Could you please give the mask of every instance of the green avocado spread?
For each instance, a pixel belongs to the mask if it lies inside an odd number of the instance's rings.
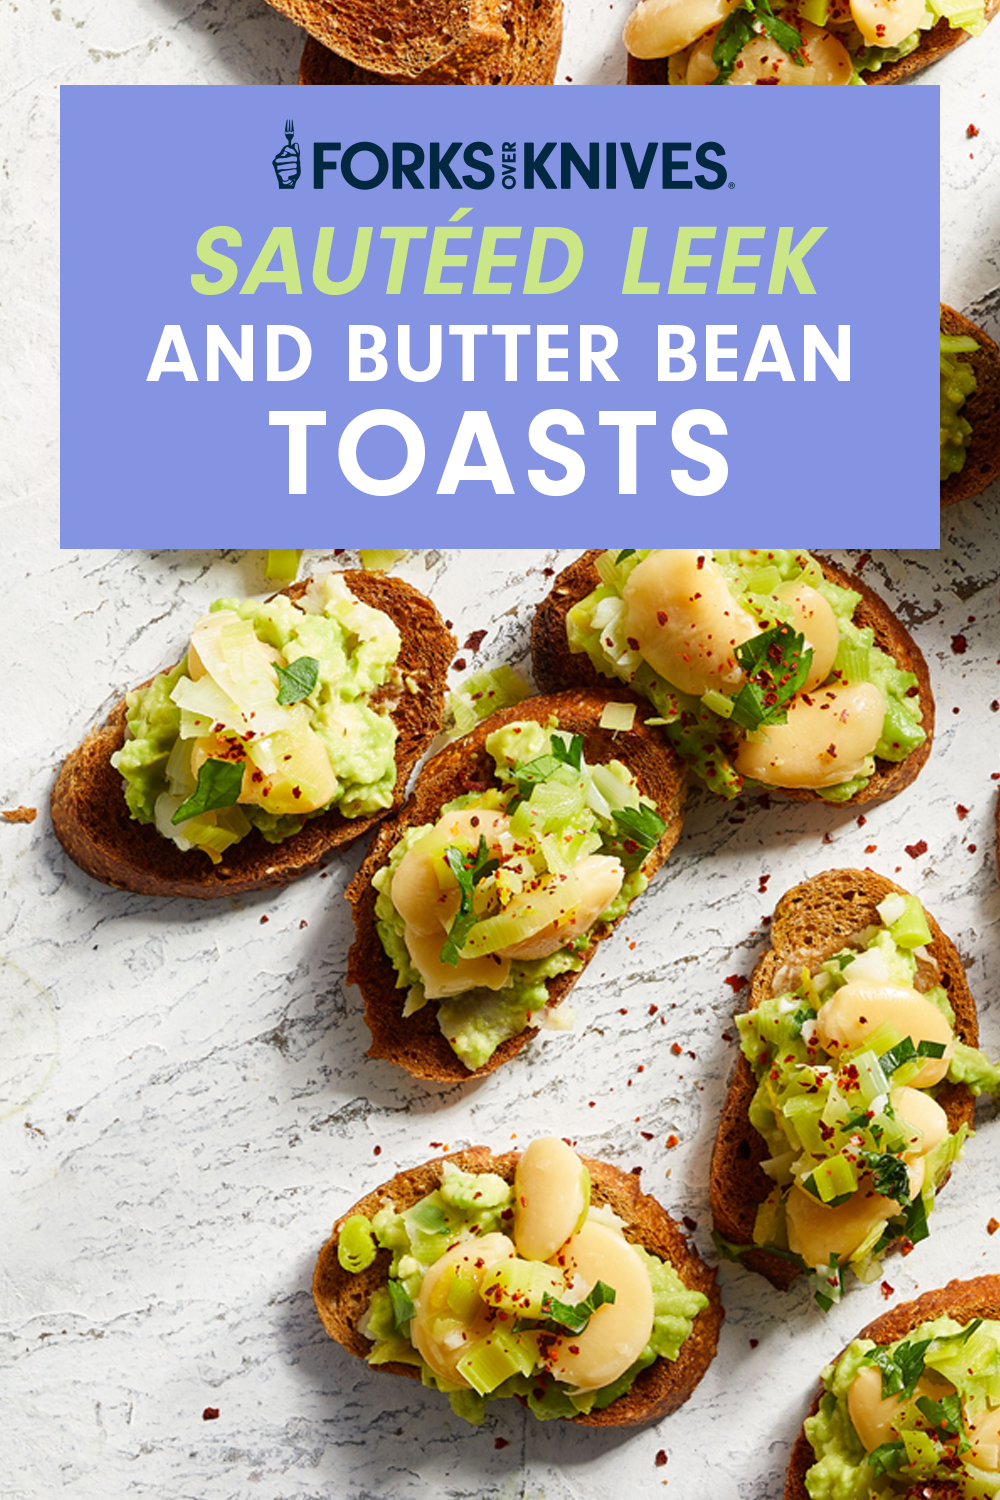
[[[802,550],[718,549],[708,552],[626,549],[606,552],[596,561],[601,584],[567,612],[567,635],[571,652],[585,652],[598,672],[619,679],[650,700],[665,733],[684,760],[716,795],[734,799],[748,786],[807,786],[828,802],[845,802],[864,789],[874,772],[876,759],[900,762],[925,740],[917,680],[874,643],[874,629],[854,623],[860,595],[827,579],[815,558]],[[712,581],[724,612],[721,624],[698,616],[699,588],[659,612],[660,627],[687,631],[705,657],[725,634],[725,620],[736,614],[746,620],[733,668],[737,678],[723,690],[672,682],[647,658],[656,645],[632,634],[632,576],[647,560],[684,558],[697,556],[701,578]],[[812,698],[849,691],[881,695],[883,709],[860,753],[847,761],[825,732],[806,773],[766,768],[768,745],[779,740],[790,713],[813,712]],[[796,685],[796,671],[806,682],[817,654],[807,633],[815,628],[818,610],[823,610],[827,640],[822,668],[829,665],[819,693]],[[809,589],[813,623],[796,635],[795,595]],[[754,758],[752,746],[763,746],[764,760]],[[679,646],[675,660],[687,662]]]
[[[125,797],[132,817],[157,829],[182,849],[199,848],[217,863],[226,848],[256,829],[273,844],[300,832],[307,819],[335,809],[349,819],[390,807],[394,796],[396,728],[390,712],[401,686],[396,665],[400,647],[399,631],[390,617],[352,597],[339,574],[316,578],[297,603],[282,594],[266,602],[219,599],[194,629],[190,651],[178,665],[127,696],[127,738],[111,761],[123,777]]]
[[[857,1339],[824,1371],[818,1411],[806,1419],[805,1432],[816,1458],[805,1474],[805,1487],[812,1500],[886,1500],[905,1495],[952,1495],[986,1500],[1000,1493],[997,1435],[1000,1419],[1000,1321],[976,1318],[963,1325],[947,1316],[917,1325],[903,1340],[876,1346],[871,1339]],[[874,1424],[865,1411],[882,1398],[882,1422]],[[862,1396],[866,1386],[871,1395],[867,1403]]]
[[[397,988],[407,989],[404,1017],[435,1001],[438,1025],[454,1052],[470,1071],[486,1063],[503,1041],[539,1023],[549,1003],[548,979],[581,968],[598,933],[620,918],[649,882],[643,866],[666,826],[649,800],[641,795],[628,767],[616,760],[590,767],[583,756],[583,736],[566,734],[553,719],[547,727],[528,720],[511,723],[489,736],[485,746],[495,762],[498,786],[445,803],[437,823],[407,829],[375,877],[377,931],[395,971]]]
[[[942,482],[951,475],[961,472],[965,464],[967,450],[972,434],[972,426],[961,413],[966,400],[977,388],[976,376],[971,364],[959,355],[976,351],[979,345],[973,338],[962,335],[946,335],[941,333],[940,340],[940,477]]]
[[[605,1407],[629,1390],[638,1375],[658,1358],[675,1361],[698,1313],[709,1305],[703,1293],[687,1289],[673,1265],[633,1244],[647,1271],[652,1289],[654,1319],[648,1341],[633,1364],[611,1383],[595,1390],[575,1391],[547,1370],[546,1321],[539,1306],[519,1317],[503,1306],[487,1306],[474,1289],[457,1278],[448,1291],[445,1313],[453,1319],[458,1338],[463,1326],[472,1330],[463,1384],[449,1382],[430,1368],[410,1340],[416,1303],[426,1272],[455,1244],[514,1233],[513,1188],[495,1173],[464,1173],[445,1161],[441,1186],[401,1213],[389,1203],[369,1219],[356,1214],[342,1226],[338,1254],[343,1268],[358,1273],[372,1263],[378,1248],[392,1252],[386,1283],[375,1291],[358,1329],[373,1344],[367,1358],[373,1366],[395,1361],[418,1367],[424,1384],[445,1391],[456,1414],[476,1425],[483,1420],[487,1400],[520,1395],[539,1419],[571,1417]],[[553,1263],[514,1260],[512,1281],[527,1288]],[[621,1234],[623,1222],[606,1206],[586,1209],[586,1218]],[[530,1305],[526,1292],[517,1298],[518,1307]]]
[[[861,930],[819,964],[787,963],[777,974],[773,993],[738,1018],[742,1052],[751,1066],[757,1086],[747,1115],[768,1148],[762,1169],[775,1185],[757,1210],[752,1244],[791,1258],[811,1275],[817,1300],[825,1308],[839,1298],[848,1267],[866,1282],[879,1278],[883,1251],[896,1242],[924,1239],[937,1190],[960,1155],[969,1131],[965,1123],[953,1131],[935,1097],[944,1081],[966,1084],[974,1094],[1000,1092],[1000,1069],[953,1035],[954,1015],[929,945],[931,933],[917,898],[893,892],[879,906],[880,923]],[[750,1248],[722,1246],[728,1253]]]

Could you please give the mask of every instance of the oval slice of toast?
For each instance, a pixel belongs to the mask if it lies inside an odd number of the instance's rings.
[[[963,468],[940,483],[941,506],[948,506],[981,493],[1000,476],[1000,348],[982,329],[954,309],[942,303],[940,307],[940,327],[943,334],[969,336],[979,342],[978,350],[957,356],[971,364],[976,376],[976,389],[967,399],[961,411],[973,428]]]
[[[436,821],[444,804],[466,792],[498,785],[485,741],[495,730],[510,722],[531,719],[545,725],[554,714],[561,729],[583,736],[585,761],[592,765],[618,758],[634,774],[641,793],[652,799],[667,828],[643,867],[649,875],[658,869],[680,836],[686,779],[680,761],[655,731],[642,723],[639,703],[623,690],[614,698],[638,704],[634,727],[626,732],[602,729],[599,723],[607,701],[603,695],[577,691],[528,699],[492,715],[468,735],[446,747],[422,768],[410,800],[400,813],[383,823],[361,868],[347,889],[357,934],[349,954],[347,982],[359,985],[365,1000],[365,1019],[373,1039],[367,1056],[390,1060],[418,1077],[440,1081],[459,1081],[491,1072],[510,1059],[531,1039],[537,1028],[531,1026],[500,1044],[487,1063],[472,1073],[451,1049],[437,1022],[437,1003],[431,1000],[413,1015],[403,1018],[407,989],[396,987],[397,973],[384,950],[376,929],[374,875],[385,863],[405,829]],[[550,1008],[563,1001],[583,970],[562,973],[546,981]],[[583,959],[585,968],[600,941],[613,929],[607,924],[597,924]]]
[[[986,1275],[968,1280],[953,1280],[944,1287],[927,1292],[913,1301],[901,1304],[877,1318],[860,1331],[857,1338],[871,1340],[879,1346],[895,1344],[922,1324],[947,1316],[965,1325],[977,1318],[1000,1320],[1000,1276]],[[810,1500],[805,1477],[816,1460],[816,1455],[803,1427],[796,1438],[786,1473],[784,1500]],[[908,1495],[926,1495],[929,1500],[946,1500],[963,1492],[951,1487],[943,1475],[941,1490],[934,1484],[906,1491]],[[822,1383],[807,1415],[816,1415],[824,1388]]]
[[[723,1313],[714,1270],[709,1270],[675,1222],[657,1200],[641,1191],[638,1176],[582,1155],[591,1179],[591,1204],[608,1205],[624,1222],[624,1237],[672,1264],[688,1289],[701,1292],[710,1304],[695,1316],[691,1334],[685,1340],[675,1361],[659,1358],[639,1374],[630,1390],[606,1407],[571,1419],[581,1425],[608,1427],[636,1425],[656,1420],[675,1410],[690,1397],[714,1357]],[[372,1344],[357,1328],[375,1290],[386,1283],[391,1255],[381,1249],[372,1264],[363,1272],[351,1273],[340,1267],[337,1252],[342,1225],[353,1215],[362,1214],[369,1218],[390,1202],[398,1212],[409,1207],[440,1186],[445,1160],[466,1172],[492,1172],[512,1184],[518,1159],[516,1151],[494,1156],[487,1147],[473,1147],[401,1173],[368,1194],[338,1218],[318,1258],[313,1281],[313,1293],[318,1313],[328,1334],[351,1353],[365,1360]],[[377,1367],[393,1374],[419,1378],[419,1369],[401,1362],[388,1362]]]
[[[873,628],[874,645],[892,657],[899,668],[916,676],[925,740],[901,762],[876,759],[876,771],[865,787],[840,806],[858,805],[895,796],[914,780],[930,754],[934,728],[934,702],[928,669],[921,650],[904,626],[872,589],[828,559],[813,553],[828,580],[862,595],[853,618],[857,625]],[[595,564],[602,549],[589,550],[557,576],[548,595],[538,604],[532,630],[532,655],[534,676],[542,691],[552,692],[571,687],[600,691],[613,695],[617,689],[617,679],[599,674],[585,652],[572,653],[568,645],[566,619],[570,609],[601,583]],[[814,790],[768,787],[767,792],[800,801],[822,801]]]
[[[870,870],[843,869],[825,872],[791,889],[778,902],[770,929],[771,946],[756,962],[747,993],[748,1011],[773,994],[774,977],[784,966],[811,967],[836,952],[853,933],[880,922],[876,907],[892,893],[905,894],[900,886]],[[737,1060],[723,1106],[711,1162],[709,1195],[715,1230],[734,1245],[751,1245],[757,1211],[775,1185],[760,1167],[769,1154],[765,1141],[750,1123],[748,1112],[757,1087],[751,1065],[741,1053]],[[979,1045],[976,1009],[958,950],[924,909],[933,938],[928,947],[940,970],[940,982],[955,1013],[954,1036],[971,1047]],[[755,1247],[742,1253],[741,1262],[784,1291],[802,1271],[802,1267],[789,1259]],[[950,1134],[964,1124],[973,1125],[974,1097],[966,1086],[945,1081],[935,1096],[947,1115]]]
[[[319,866],[326,856],[369,831],[385,815],[385,811],[350,819],[335,810],[308,820],[301,832],[278,844],[268,844],[256,830],[227,850],[217,866],[200,850],[183,851],[149,825],[132,819],[125,801],[122,777],[109,761],[126,737],[126,701],[117,702],[105,723],[91,733],[64,761],[51,795],[52,826],[67,853],[89,875],[119,889],[161,896],[215,898],[285,885]],[[402,643],[397,665],[405,682],[391,715],[397,727],[394,806],[401,804],[412,768],[440,728],[447,672],[457,644],[432,603],[409,583],[382,574],[357,570],[341,575],[354,597],[391,617],[399,629]],[[294,600],[301,596],[312,580],[303,580],[283,591]]]

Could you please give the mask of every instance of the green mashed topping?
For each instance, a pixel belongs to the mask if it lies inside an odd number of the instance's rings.
[[[387,1205],[369,1220],[353,1216],[346,1253],[342,1234],[338,1252],[344,1269],[360,1271],[355,1245],[366,1243],[392,1252],[386,1285],[376,1290],[359,1328],[372,1345],[367,1361],[374,1366],[395,1361],[419,1367],[423,1384],[446,1392],[454,1412],[474,1425],[483,1421],[487,1400],[521,1395],[538,1418],[571,1417],[607,1406],[630,1389],[637,1376],[657,1358],[676,1360],[699,1312],[710,1304],[702,1293],[689,1290],[671,1264],[635,1245],[649,1273],[654,1298],[654,1321],[649,1341],[634,1364],[611,1385],[576,1395],[549,1374],[539,1356],[539,1344],[530,1325],[514,1330],[513,1320],[499,1310],[493,1328],[511,1327],[503,1342],[509,1364],[505,1371],[502,1361],[475,1369],[480,1389],[448,1385],[424,1363],[409,1336],[415,1301],[427,1270],[456,1242],[496,1233],[511,1235],[514,1217],[512,1187],[494,1173],[464,1173],[449,1162],[444,1163],[442,1186],[402,1213]],[[621,1223],[607,1206],[588,1211],[597,1221],[620,1230]],[[475,1296],[473,1306],[461,1305],[469,1323],[484,1304]],[[541,1324],[541,1318],[521,1322]]]
[[[942,482],[963,469],[972,433],[972,426],[960,412],[966,400],[977,388],[976,376],[971,364],[957,355],[978,350],[979,344],[970,337],[961,335],[951,336],[941,333],[940,338],[940,477]]]
[[[282,594],[266,602],[219,599],[195,629],[195,640],[216,615],[217,632],[209,629],[219,660],[193,678],[187,655],[176,667],[127,695],[127,739],[111,761],[124,778],[124,793],[132,818],[155,826],[182,849],[200,848],[216,863],[225,849],[256,828],[268,842],[279,843],[302,830],[307,819],[333,810],[355,818],[393,805],[396,729],[382,690],[398,688],[399,631],[387,615],[353,598],[338,574],[316,580],[297,604]],[[276,811],[243,800],[242,771],[259,764],[253,780],[271,786],[264,778],[300,752],[304,738],[314,762],[304,768],[303,785],[311,778],[333,794],[307,812]],[[192,749],[198,743],[209,745],[211,775],[192,771]]]
[[[900,1238],[914,1243],[927,1236],[927,1217],[935,1205],[935,1193],[960,1155],[969,1131],[964,1124],[927,1151],[921,1189],[912,1195],[906,1166],[913,1153],[913,1130],[892,1103],[893,1091],[912,1084],[929,1057],[942,1057],[945,1045],[909,1039],[886,1020],[854,1047],[843,1046],[833,1055],[824,1048],[817,1033],[818,1011],[849,983],[916,987],[952,1027],[955,1019],[944,987],[927,981],[938,973],[925,946],[931,935],[917,898],[893,894],[879,905],[880,923],[864,929],[813,971],[802,968],[800,981],[737,1017],[742,1049],[758,1082],[748,1118],[768,1146],[769,1158],[761,1165],[776,1185],[758,1210],[752,1243],[789,1257],[811,1274],[817,1301],[825,1308],[839,1298],[848,1266],[866,1283],[880,1277],[882,1252]],[[899,1211],[870,1221],[862,1240],[849,1252],[809,1266],[789,1248],[787,1204],[794,1185],[833,1209],[852,1199],[862,1179]],[[956,1041],[945,1078],[979,1092],[1000,1093],[1000,1071],[977,1050]],[[742,1248],[722,1244],[723,1252],[738,1256]],[[935,1095],[938,1084],[922,1091]]]
[[[618,920],[649,882],[643,864],[665,828],[650,799],[642,797],[628,768],[617,760],[589,767],[584,759],[582,737],[557,730],[554,719],[546,728],[529,720],[509,724],[488,737],[485,745],[495,764],[499,787],[451,800],[441,813],[471,809],[509,816],[513,847],[499,868],[487,868],[473,876],[476,911],[449,963],[466,956],[465,944],[483,945],[490,922],[498,922],[509,902],[510,861],[519,859],[529,880],[559,879],[592,854],[610,855],[620,860],[625,872],[620,890],[586,931],[573,936],[547,956],[511,959],[507,981],[495,991],[480,984],[437,1000],[437,1023],[453,1050],[470,1071],[485,1064],[504,1040],[522,1033],[549,1005],[546,981],[562,973],[581,969],[598,930]],[[407,947],[405,922],[393,902],[393,880],[407,852],[423,842],[434,824],[408,829],[393,850],[387,864],[375,874],[377,931],[397,975],[396,987],[408,990],[403,1016],[411,1015],[428,1003],[425,982]],[[521,937],[515,917],[497,950]]]
[[[823,1391],[816,1414],[806,1419],[805,1432],[816,1456],[804,1479],[811,1500],[887,1500],[905,1494],[924,1493],[922,1486],[941,1484],[943,1494],[987,1498],[1000,1494],[1000,1473],[982,1463],[996,1456],[976,1450],[976,1423],[987,1420],[1000,1400],[1000,1322],[976,1318],[964,1326],[948,1316],[920,1324],[902,1340],[878,1347],[869,1339],[856,1339],[838,1360],[822,1371]],[[847,1398],[858,1374],[868,1366],[880,1372],[882,1397],[895,1397],[897,1404],[886,1438],[868,1452],[851,1418]]]
[[[815,589],[833,609],[839,633],[839,646],[828,681],[832,684],[874,684],[887,702],[881,734],[863,773],[839,783],[814,789],[819,797],[834,803],[847,801],[865,787],[875,771],[875,758],[900,762],[925,740],[916,675],[901,670],[890,656],[874,645],[874,630],[853,623],[860,595],[827,580],[816,560],[805,550],[714,549],[710,555],[724,575],[733,599],[760,623],[762,631],[793,619],[786,596],[789,587],[801,582]],[[670,742],[711,791],[729,800],[748,788],[764,789],[739,773],[733,759],[747,732],[733,718],[733,701],[714,691],[699,698],[674,686],[645,661],[626,631],[623,591],[630,574],[654,549],[627,549],[607,551],[596,562],[602,583],[570,610],[566,619],[570,651],[587,653],[597,672],[617,678],[650,700]],[[783,713],[769,722],[782,723]]]

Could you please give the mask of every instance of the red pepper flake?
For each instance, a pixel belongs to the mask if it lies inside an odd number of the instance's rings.
[[[681,1056],[683,1052],[683,1048],[677,1042],[671,1043],[671,1053],[676,1056]]]
[[[588,1107],[592,1108],[596,1107],[596,1101],[589,1101],[589,1103]]]
[[[866,565],[871,561],[871,552],[862,552],[859,556],[854,565],[854,572],[861,572]]]
[[[828,831],[823,834],[822,842],[825,844],[832,844],[833,840],[832,836]]]
[[[967,138],[972,139],[978,137],[980,133],[979,128],[974,124],[970,123],[966,129],[966,134]]]
[[[697,1228],[697,1221],[688,1215],[682,1217],[682,1222],[689,1232],[694,1232]]]
[[[219,1408],[207,1407],[203,1410],[202,1419],[205,1421],[215,1420],[219,1418],[220,1412]]]
[[[478,651],[487,634],[486,629],[480,629],[470,633],[463,645],[463,649],[474,653]]]
[[[628,1014],[627,1008],[619,1008],[619,1014],[624,1016]]]
[[[771,874],[762,874],[759,879],[758,891],[762,894],[766,893],[767,887],[771,878]]]
[[[651,1016],[657,1015],[659,1007],[655,1004],[650,1004],[648,1010],[648,1014]]]
[[[964,821],[969,816],[969,808],[961,804],[956,804],[956,812],[960,821]]]
[[[495,1449],[500,1450],[509,1445],[509,1440],[502,1437],[495,1437],[494,1444]]]
[[[759,1345],[759,1339],[755,1338],[749,1338],[749,1344],[752,1349],[756,1349]]]
[[[955,706],[952,710],[953,715],[958,715],[960,712],[960,706]]]
[[[928,849],[928,845],[926,841],[922,839],[914,844],[905,846],[905,851],[913,860],[926,853]]]
[[[993,700],[990,705],[991,712],[996,712],[1000,711],[1000,700]]]
[[[911,1253],[915,1247],[914,1242],[908,1238],[904,1238],[900,1243],[900,1254],[905,1257]]]
[[[304,919],[302,919],[299,925],[299,929],[302,930],[306,929],[309,923]]]
[[[732,1035],[728,1031],[724,1031],[721,1035],[721,1039],[727,1042],[727,1043],[732,1041]]]
[[[1000,1228],[1000,1221],[995,1217],[991,1217],[987,1224],[987,1233],[992,1237]]]
[[[739,993],[747,987],[749,981],[746,977],[739,975],[730,975],[725,978],[724,982],[732,989],[734,993]]]
[[[883,1280],[880,1285],[880,1288],[883,1298],[887,1300],[893,1296],[895,1291],[894,1287],[889,1284],[887,1280]]]
[[[865,846],[865,854],[872,854],[877,852],[877,844],[872,844]]]
[[[863,814],[857,816],[856,823],[859,828],[866,827],[867,819]]]
[[[654,1462],[656,1467],[662,1467],[666,1465],[668,1460],[666,1452],[661,1449],[656,1453]]]
[[[964,634],[959,633],[951,637],[951,648],[953,653],[957,655],[965,654],[967,647],[967,639]]]
[[[977,844],[970,843],[967,847],[969,853],[974,855],[977,851]]]
[[[378,1157],[381,1153],[382,1149],[380,1145],[376,1145],[373,1149],[373,1154]]]
[[[269,917],[265,914],[260,917],[260,925],[263,925],[269,922]]]
[[[671,1133],[666,1139],[665,1144],[668,1149],[674,1149],[679,1143],[679,1137],[675,1134]]]
[[[542,569],[543,576],[548,577],[553,577],[555,572],[554,568],[548,566]]]
[[[462,671],[466,669],[467,663],[464,657],[457,657],[452,665],[453,669],[457,671]]]

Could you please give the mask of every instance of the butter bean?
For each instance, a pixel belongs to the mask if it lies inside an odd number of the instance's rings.
[[[581,1277],[590,1291],[599,1279],[616,1290],[615,1301],[597,1308],[583,1333],[554,1339],[543,1351],[543,1361],[554,1377],[581,1391],[596,1389],[612,1382],[634,1363],[649,1339],[654,1319],[654,1299],[647,1269],[636,1250],[613,1229],[589,1220],[554,1259],[570,1281],[574,1275]]]
[[[734,761],[739,773],[769,785],[792,788],[819,788],[837,785],[861,774],[881,735],[886,705],[880,690],[871,683],[822,688],[810,694],[798,694],[789,706],[786,723],[760,730],[741,744]]]
[[[586,1170],[576,1153],[560,1138],[549,1137],[533,1140],[521,1155],[516,1169],[514,1187],[514,1240],[518,1255],[526,1259],[549,1260],[579,1227],[587,1206],[589,1182]]]
[[[641,0],[626,22],[623,35],[626,48],[635,57],[647,59],[669,56],[684,49],[710,28],[718,27],[739,0]]]
[[[821,1045],[835,1056],[856,1050],[864,1046],[867,1038],[883,1023],[888,1022],[916,1045],[922,1041],[941,1043],[946,1048],[941,1058],[927,1058],[917,1075],[909,1081],[913,1089],[928,1088],[945,1076],[955,1046],[951,1026],[936,1005],[911,987],[888,983],[847,983],[820,1007],[816,1021],[817,1036]]]
[[[455,1244],[427,1270],[414,1303],[414,1316],[410,1324],[410,1338],[418,1352],[434,1373],[446,1382],[459,1386],[469,1384],[456,1368],[473,1343],[487,1336],[494,1320],[492,1311],[482,1302],[476,1303],[471,1317],[465,1320],[452,1312],[446,1300],[455,1274],[479,1287],[487,1271],[499,1261],[514,1257],[514,1245],[506,1235],[495,1233]]]
[[[728,694],[738,689],[744,676],[735,657],[735,648],[759,632],[756,620],[735,601],[724,575],[708,553],[695,549],[660,549],[652,553],[633,569],[623,589],[626,636],[637,643],[641,655],[659,674],[678,689],[701,697],[709,688]]]
[[[768,36],[758,36],[748,43],[739,54],[734,71],[727,81],[731,84],[777,83],[783,85],[828,84],[849,84],[852,73],[851,57],[839,38],[806,21],[801,21],[798,26],[803,39],[801,67]],[[701,37],[688,60],[686,83],[690,85],[712,84],[719,71],[711,56],[718,28]]]

